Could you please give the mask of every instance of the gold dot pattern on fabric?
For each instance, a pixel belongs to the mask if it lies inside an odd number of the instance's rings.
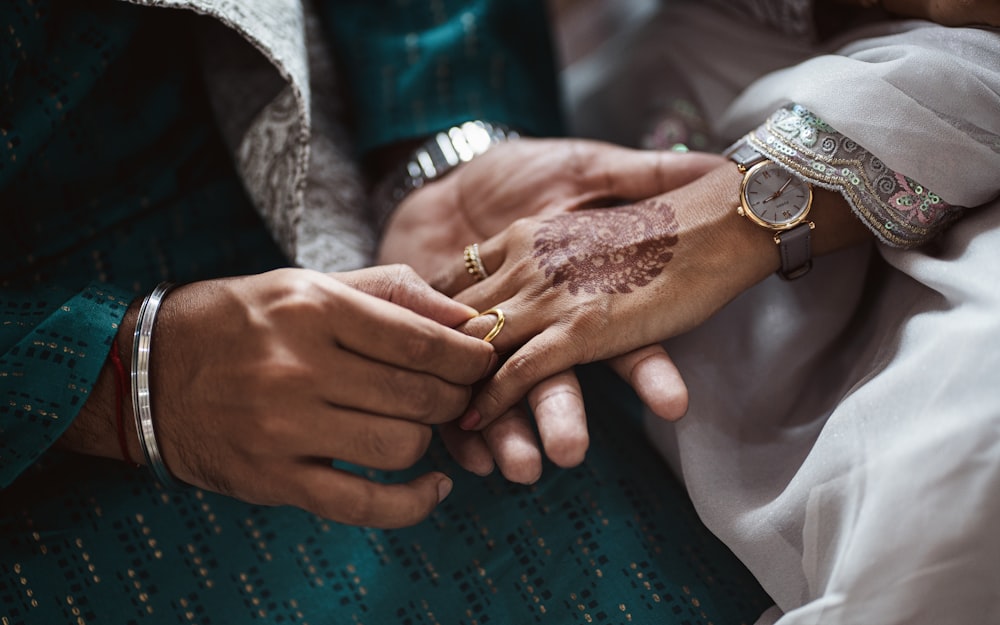
[[[604,443],[591,451],[585,464],[567,471],[549,466],[537,485],[515,486],[496,476],[484,479],[455,471],[440,443],[433,444],[428,459],[413,471],[373,475],[380,480],[397,481],[437,467],[455,476],[455,491],[424,523],[414,528],[386,531],[342,526],[295,509],[251,506],[195,489],[166,493],[141,470],[129,469],[120,463],[63,456],[46,457],[11,493],[15,500],[43,488],[14,514],[19,528],[48,523],[48,531],[27,532],[27,543],[8,530],[4,535],[16,568],[9,574],[0,573],[0,596],[8,597],[5,615],[11,623],[52,622],[39,617],[56,613],[58,622],[76,622],[72,606],[86,623],[142,621],[146,617],[181,623],[281,622],[310,623],[342,622],[363,625],[537,623],[750,623],[768,604],[766,597],[746,591],[752,579],[700,524],[654,452],[637,445],[639,431],[620,419],[594,418],[591,435]],[[53,474],[78,476],[72,490],[53,489]],[[590,396],[592,415],[613,414]],[[584,379],[586,394],[600,388]]]

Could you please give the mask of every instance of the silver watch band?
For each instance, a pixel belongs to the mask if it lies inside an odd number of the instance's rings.
[[[777,272],[783,279],[792,280],[803,276],[810,271],[812,264],[811,235],[812,226],[811,222],[804,222],[788,230],[774,233],[774,240],[778,247],[781,264],[781,268]],[[727,149],[723,154],[738,164],[744,172],[767,158],[748,142],[745,137],[739,140]]]
[[[414,151],[400,167],[385,177],[377,186],[372,197],[374,222],[378,231],[382,230],[394,210],[409,193],[443,176],[460,164],[471,160],[487,151],[495,144],[519,137],[518,133],[504,125],[478,120],[472,120],[437,133]]]

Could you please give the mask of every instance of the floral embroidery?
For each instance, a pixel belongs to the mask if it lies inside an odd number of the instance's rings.
[[[843,135],[805,108],[796,105],[778,110],[767,122],[748,135],[747,140],[763,153],[819,186],[841,192],[858,215],[884,242],[896,247],[915,247],[929,240],[960,215],[963,207],[947,204],[936,194],[917,182],[889,168],[879,159],[855,141]]]

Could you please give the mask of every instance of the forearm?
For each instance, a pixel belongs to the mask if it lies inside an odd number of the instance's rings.
[[[754,224],[737,213],[739,190],[743,175],[734,163],[726,163],[691,184],[668,195],[668,201],[674,206],[692,206],[698,209],[684,211],[683,216],[693,237],[702,239],[692,247],[706,250],[705,261],[713,263],[713,271],[724,277],[726,295],[719,300],[727,301],[777,271],[781,264],[777,246],[770,231]],[[808,219],[816,225],[812,232],[812,247],[814,255],[820,256],[874,239],[871,231],[856,216],[841,193],[816,188]]]

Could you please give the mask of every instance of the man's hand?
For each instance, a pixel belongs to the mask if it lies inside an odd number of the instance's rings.
[[[436,471],[404,484],[381,484],[330,466],[334,458],[364,467],[393,470],[409,467],[423,455],[432,436],[431,425],[456,419],[470,401],[472,385],[488,373],[497,361],[491,346],[452,329],[475,313],[431,289],[408,268],[396,266],[329,275],[298,269],[284,269],[260,275],[193,283],[174,289],[164,301],[152,339],[151,400],[157,435],[167,468],[184,482],[256,504],[297,506],[333,520],[365,526],[396,527],[420,522],[449,491],[452,482]],[[110,420],[88,403],[71,432],[86,427],[87,420]],[[101,449],[87,449],[86,437],[68,433],[68,448],[99,454]],[[142,458],[135,435],[129,427],[132,458]]]

